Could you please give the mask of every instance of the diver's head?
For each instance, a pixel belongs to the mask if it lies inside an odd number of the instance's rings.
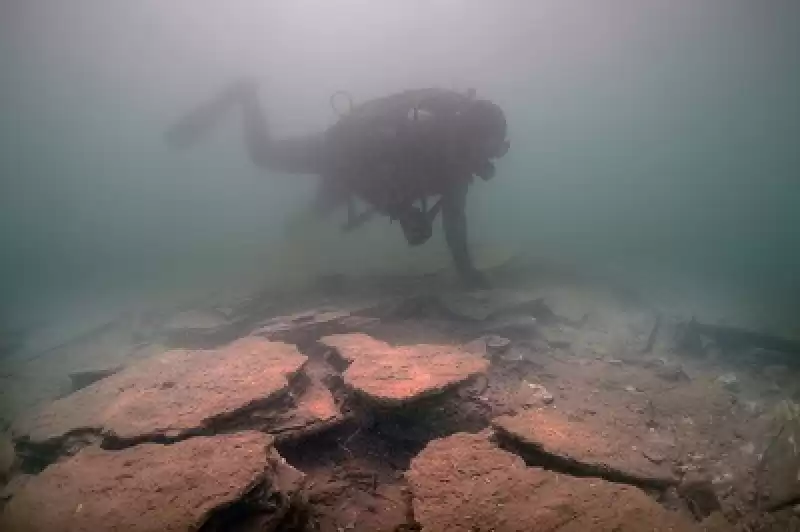
[[[471,157],[476,161],[487,161],[491,159],[500,158],[506,154],[510,146],[510,142],[506,139],[507,131],[507,122],[503,111],[498,105],[486,100],[473,100],[461,114],[461,130]]]
[[[411,205],[398,216],[398,220],[400,224],[407,242],[411,246],[416,246],[421,245],[428,241],[433,233],[432,224],[427,215],[422,210],[415,206]]]

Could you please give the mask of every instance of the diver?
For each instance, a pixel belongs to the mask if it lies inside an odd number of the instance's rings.
[[[409,90],[369,101],[353,108],[325,131],[300,137],[272,139],[266,115],[259,100],[257,82],[247,79],[234,83],[178,120],[166,133],[167,144],[178,150],[193,145],[231,110],[241,109],[245,147],[250,160],[261,169],[290,174],[314,174],[321,178],[312,209],[318,216],[325,216],[340,206],[347,205],[348,220],[343,229],[352,230],[378,214],[399,222],[409,246],[421,245],[431,237],[434,219],[441,212],[445,238],[457,271],[470,288],[488,288],[487,278],[473,265],[467,242],[466,201],[468,189],[476,176],[488,181],[495,175],[493,160],[504,156],[509,148],[505,115],[499,106],[487,100],[476,99],[473,91],[467,94],[439,89]],[[365,212],[356,215],[353,203],[357,197],[369,206]],[[439,197],[429,210],[427,201]]]

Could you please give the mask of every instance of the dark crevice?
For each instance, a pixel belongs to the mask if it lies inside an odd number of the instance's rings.
[[[646,490],[653,490],[662,491],[678,483],[664,479],[652,478],[645,478],[634,476],[600,465],[583,463],[565,456],[559,456],[548,453],[503,431],[495,430],[492,439],[497,446],[522,458],[528,467],[539,467],[546,470],[581,478],[599,478],[616,483],[630,485]]]
[[[199,532],[224,532],[240,530],[276,530],[275,525],[279,526],[278,530],[289,532],[302,532],[305,528],[307,513],[306,505],[296,496],[291,496],[281,492],[273,490],[269,484],[262,482],[250,490],[241,498],[223,507],[216,509],[206,522],[200,527]]]
[[[765,506],[765,510],[770,513],[778,512],[795,506],[800,504],[800,495],[796,495],[791,497],[780,500]]]

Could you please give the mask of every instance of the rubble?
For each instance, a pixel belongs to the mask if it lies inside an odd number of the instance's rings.
[[[73,457],[53,465],[28,480],[13,496],[0,517],[0,529],[22,532],[48,532],[88,530],[164,531],[226,530],[233,525],[258,525],[260,530],[277,530],[302,502],[299,496],[303,485],[303,474],[289,466],[272,446],[271,436],[256,432],[243,432],[239,434],[193,438],[173,445],[143,444],[121,451],[106,451],[96,448],[86,448]]]

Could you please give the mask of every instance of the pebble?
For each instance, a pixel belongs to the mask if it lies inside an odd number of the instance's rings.
[[[691,380],[680,365],[666,365],[656,369],[656,375],[660,378],[671,382],[686,381]]]
[[[543,403],[543,404],[548,405],[553,403],[554,399],[553,395],[542,385],[532,383],[528,383],[528,387],[533,391],[535,397]]]
[[[729,391],[734,392],[739,392],[739,384],[736,375],[732,373],[728,373],[720,376],[717,380],[723,387]]]
[[[715,486],[728,484],[733,482],[734,478],[733,474],[729,472],[724,473],[724,474],[717,476],[712,479],[712,482]]]
[[[486,350],[490,355],[495,356],[505,353],[510,346],[511,342],[509,339],[495,335],[489,335],[485,337]]]

